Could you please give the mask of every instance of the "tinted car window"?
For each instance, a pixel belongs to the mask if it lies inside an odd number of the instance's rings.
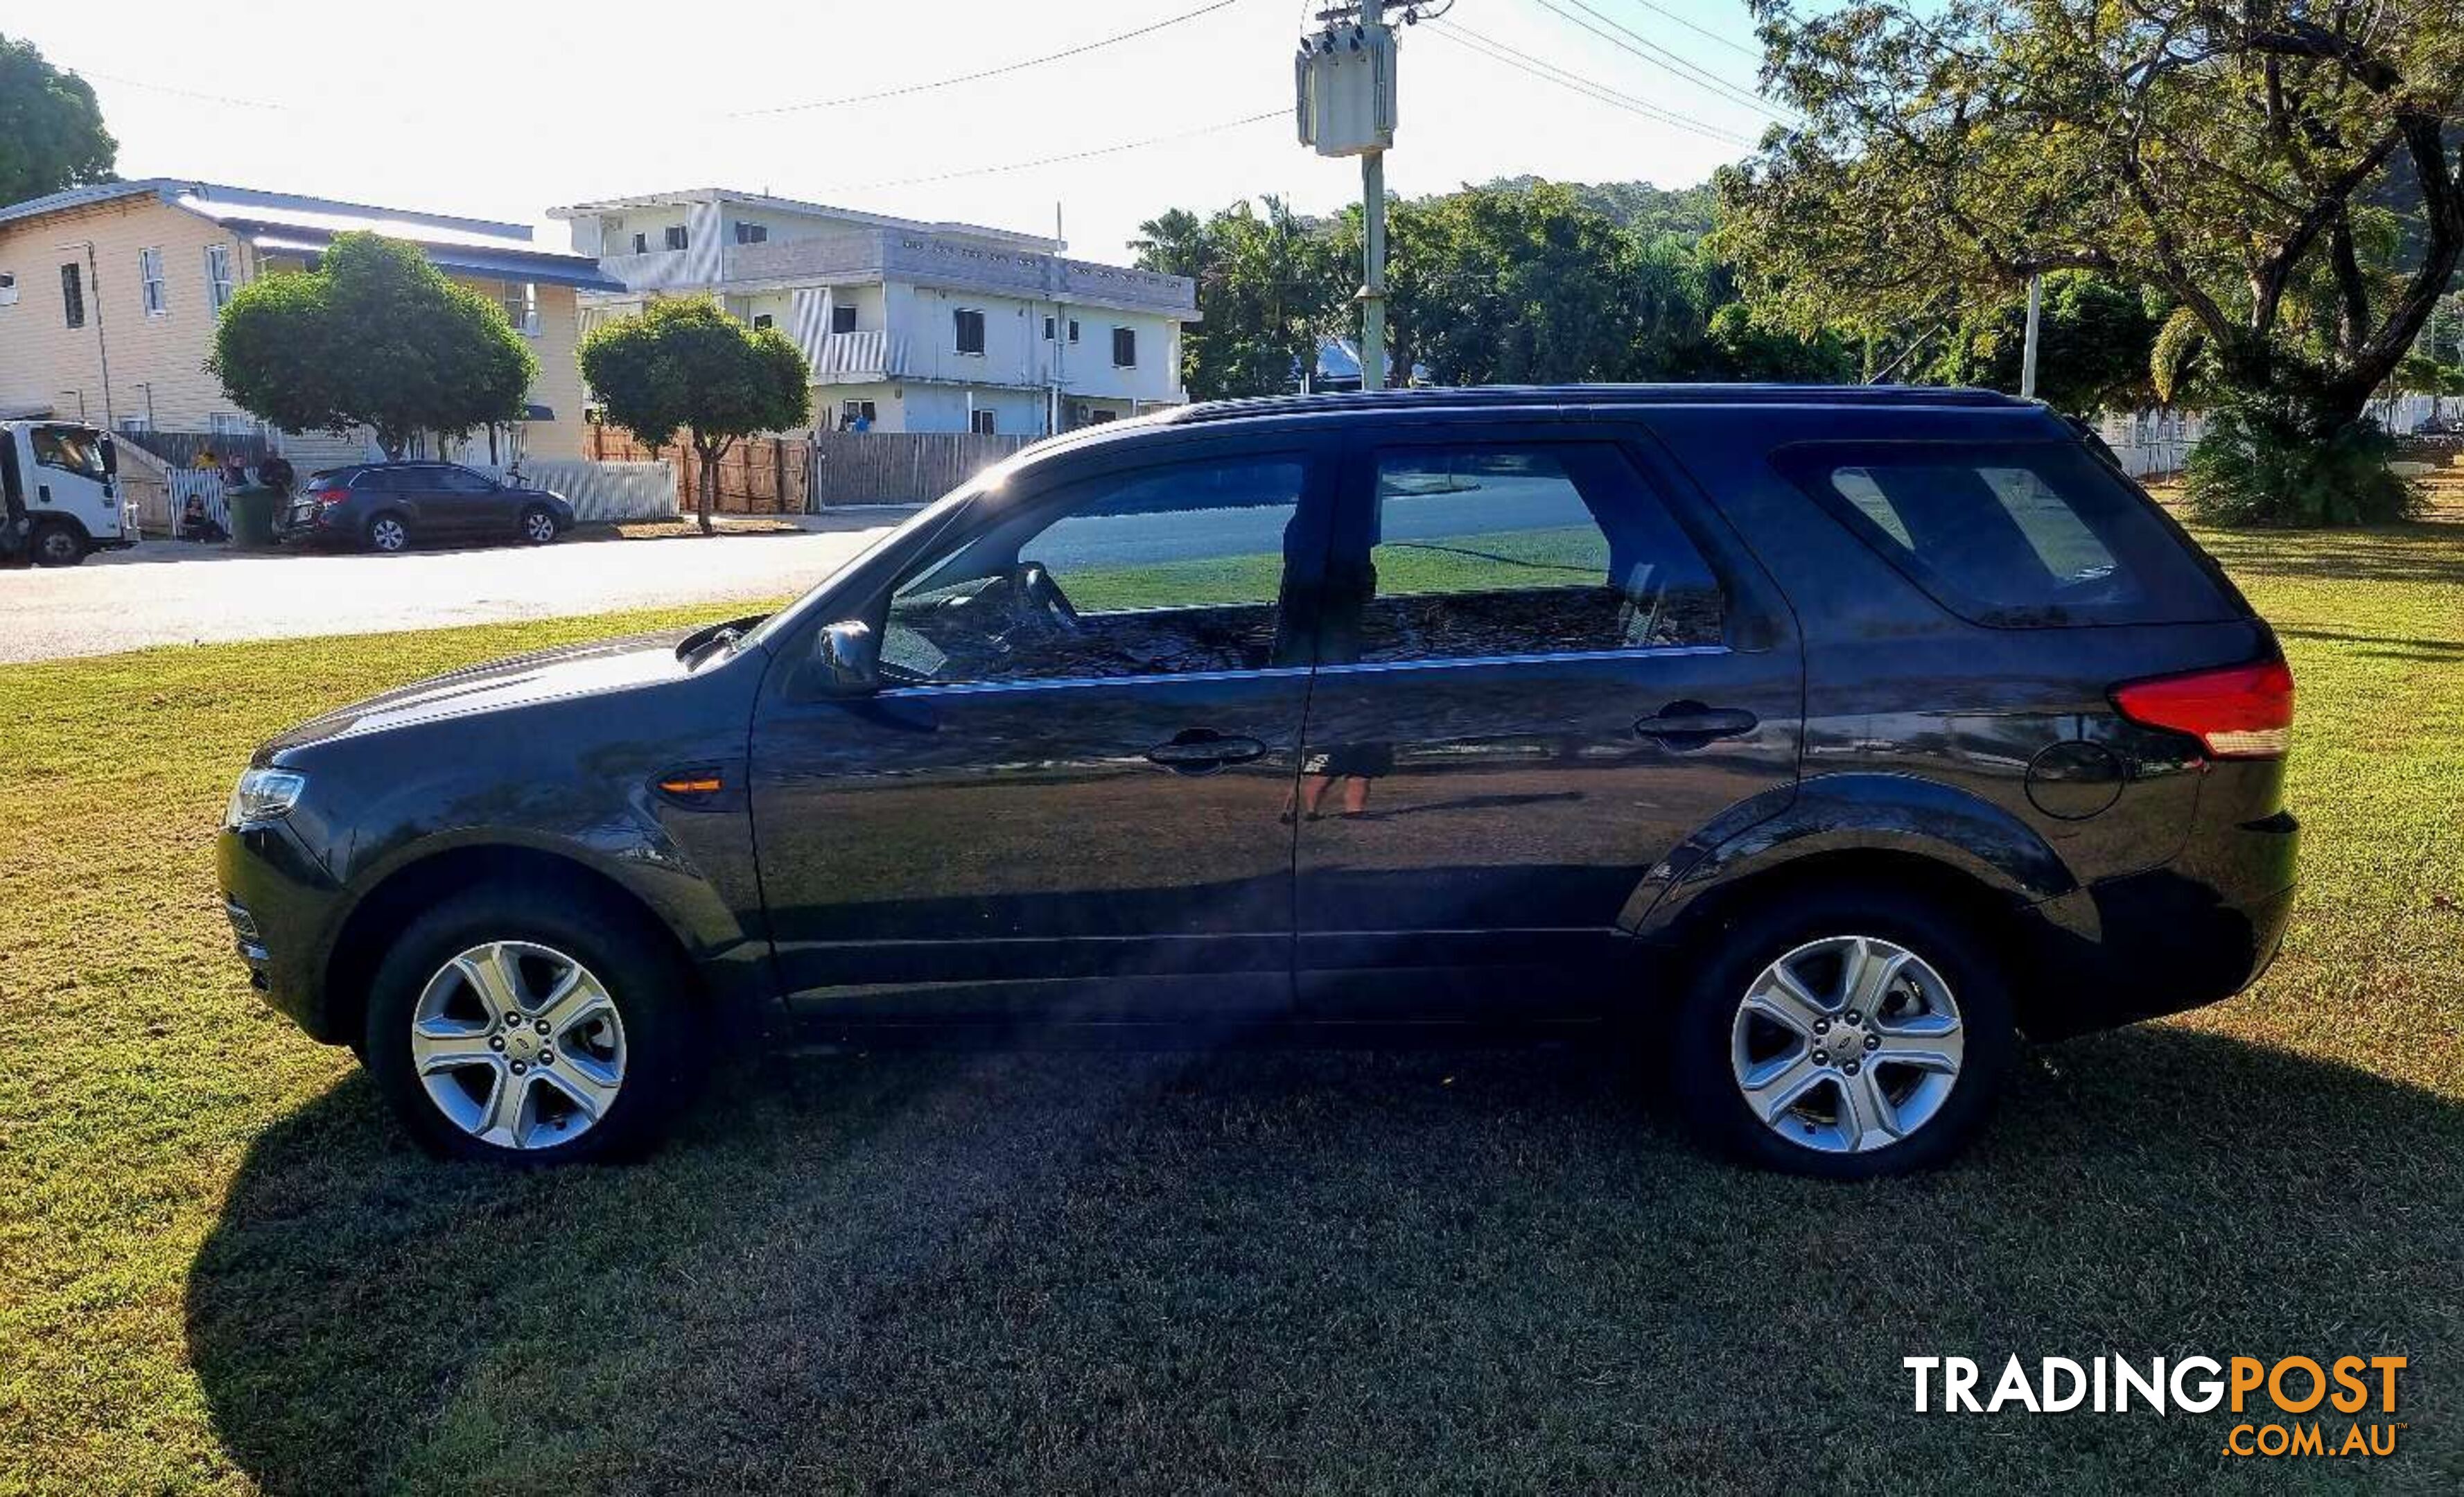
[[[1792,480],[1941,605],[1976,622],[2005,627],[2205,621],[2234,617],[2234,606],[2184,538],[2137,491],[2086,450],[2072,444],[1880,443],[1783,448],[1772,459]]]
[[[434,487],[446,493],[467,495],[484,494],[492,491],[492,486],[483,475],[456,467],[449,467],[433,470]]]
[[[1017,515],[918,564],[893,592],[883,635],[882,657],[890,675],[908,682],[979,682],[1119,677],[1262,668],[1288,657],[1282,604],[1287,549],[1309,471],[1298,456],[1180,463],[1089,480],[1024,503]]]
[[[1335,626],[1334,658],[1372,663],[1718,644],[1722,639],[1723,605],[1717,583],[1698,552],[1620,452],[1607,444],[1455,445],[1383,451],[1376,458],[1374,523],[1364,574],[1355,575],[1351,592],[1363,597],[1353,623]]]

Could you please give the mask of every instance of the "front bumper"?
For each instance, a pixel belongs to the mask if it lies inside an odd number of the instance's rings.
[[[321,980],[340,892],[327,873],[280,822],[223,828],[216,843],[217,874],[237,955],[249,967],[252,983],[271,1004],[319,1041],[338,1044],[345,1037],[330,1031]]]

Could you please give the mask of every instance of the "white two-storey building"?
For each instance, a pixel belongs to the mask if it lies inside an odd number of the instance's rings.
[[[928,223],[713,187],[553,208],[549,216],[569,222],[575,253],[590,256],[626,290],[585,296],[583,328],[661,296],[709,294],[748,324],[778,327],[803,351],[814,371],[816,422],[834,429],[1044,434],[1185,401],[1179,376],[1181,325],[1198,318],[1192,279],[1064,257],[1062,240],[960,224]]]

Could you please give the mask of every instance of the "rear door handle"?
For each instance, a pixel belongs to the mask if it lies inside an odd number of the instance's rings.
[[[1639,737],[1656,739],[1671,747],[1700,746],[1720,738],[1741,737],[1750,733],[1758,726],[1758,718],[1751,713],[1740,709],[1713,708],[1698,702],[1682,701],[1668,704],[1657,714],[1638,720],[1634,729]]]
[[[1205,774],[1233,764],[1253,761],[1266,755],[1266,744],[1251,737],[1225,735],[1211,729],[1192,728],[1176,735],[1171,740],[1149,749],[1146,756],[1151,761],[1183,774]]]

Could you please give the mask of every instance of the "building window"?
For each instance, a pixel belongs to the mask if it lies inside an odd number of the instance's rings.
[[[80,266],[74,263],[61,265],[60,272],[65,325],[71,329],[82,328],[85,323],[85,307]]]
[[[503,290],[503,307],[508,320],[517,331],[526,336],[537,337],[539,329],[536,283],[505,282]]]
[[[876,409],[875,401],[849,399],[843,402],[841,420],[841,429],[868,429],[876,420]]]
[[[857,309],[852,303],[833,303],[831,311],[830,331],[835,334],[852,333],[857,330]]]
[[[167,292],[164,277],[162,253],[159,247],[141,248],[139,265],[143,308],[147,317],[160,317],[167,315]]]
[[[646,232],[637,231],[631,235],[632,253],[638,254],[648,253],[648,236]]]
[[[13,273],[0,272],[0,306],[14,305],[18,299],[18,292]]]
[[[997,419],[995,409],[979,407],[970,412],[971,430],[975,433],[989,435],[997,433]]]
[[[231,249],[228,245],[209,245],[205,251],[205,258],[209,308],[212,315],[218,316],[231,300],[234,291]]]
[[[766,243],[768,236],[768,226],[737,220],[734,225],[735,242],[740,245]]]
[[[1112,331],[1112,362],[1116,367],[1135,367],[1137,361],[1135,329],[1116,326]]]
[[[1080,324],[1078,320],[1073,319],[1068,321],[1067,328],[1067,341],[1072,344],[1080,342]]]
[[[243,438],[258,435],[259,426],[253,419],[243,413],[216,411],[209,413],[208,422],[209,434],[219,437]]]
[[[686,226],[670,226],[665,231],[665,248],[671,251],[681,251],[689,248],[689,233]]]
[[[1053,341],[1056,336],[1056,318],[1049,316],[1043,318],[1043,337],[1045,341]]]
[[[985,323],[983,312],[979,309],[959,308],[954,310],[955,351],[961,355],[982,356],[985,351]]]
[[[752,327],[756,330],[765,330],[773,327],[775,320],[773,314],[755,314],[751,320]]]

